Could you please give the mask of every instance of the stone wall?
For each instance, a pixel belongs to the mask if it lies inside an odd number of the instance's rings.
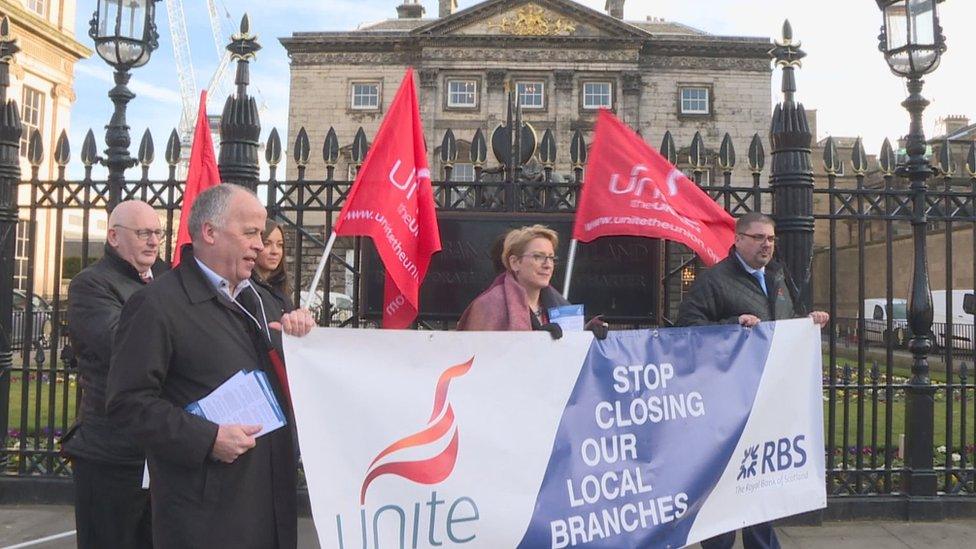
[[[953,259],[951,269],[947,260],[946,234],[942,229],[928,233],[927,245],[929,273],[932,290],[943,290],[947,288],[947,271],[952,273],[952,285],[954,289],[971,289],[975,287],[973,252],[973,225],[959,222],[952,232]],[[855,244],[838,247],[836,256],[837,280],[836,288],[837,312],[839,316],[856,316],[858,308],[859,266],[856,239]],[[883,239],[866,244],[864,257],[865,298],[882,298],[886,297],[887,255],[885,243]],[[910,233],[892,238],[892,253],[893,297],[907,299],[913,271],[913,240]],[[818,308],[828,309],[830,293],[829,276],[830,272],[829,248],[821,248],[815,251],[813,266],[814,305]],[[907,222],[898,222],[899,225],[909,226]]]

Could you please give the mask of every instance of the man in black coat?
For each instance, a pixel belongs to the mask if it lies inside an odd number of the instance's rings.
[[[805,312],[789,274],[781,264],[773,260],[776,238],[774,220],[763,214],[754,212],[737,219],[734,246],[726,258],[700,275],[679,307],[677,326],[696,326],[714,324],[738,324],[744,327],[754,327],[761,321],[788,319],[804,316]],[[771,523],[761,523],[742,529],[744,549],[778,549],[780,545]],[[736,533],[732,531],[701,542],[703,549],[728,549],[734,546]],[[812,311],[808,316],[818,325],[825,326],[830,316],[824,311]]]
[[[283,409],[290,410],[270,356],[281,351],[281,331],[298,337],[307,334],[315,323],[305,308],[284,315],[266,290],[248,282],[258,253],[261,249],[266,212],[253,193],[239,186],[223,184],[201,193],[194,202],[189,222],[192,245],[183,249],[180,266],[133,296],[123,310],[109,377],[108,413],[111,419],[145,448],[150,470],[154,545],[160,548],[293,548],[297,546],[296,463],[291,430],[283,427],[255,439],[260,425],[219,425],[185,411],[186,406],[206,396],[239,371],[264,370]]]
[[[109,216],[105,255],[99,261],[82,271],[71,280],[68,293],[67,323],[69,335],[78,364],[81,389],[81,405],[78,419],[62,439],[62,450],[71,460],[75,486],[75,511],[78,547],[82,549],[112,547],[122,549],[152,546],[148,492],[142,488],[145,454],[135,441],[112,427],[105,413],[106,387],[114,337],[123,306],[133,294],[166,270],[165,263],[158,258],[160,242],[166,237],[154,208],[143,202],[134,200],[120,203]]]

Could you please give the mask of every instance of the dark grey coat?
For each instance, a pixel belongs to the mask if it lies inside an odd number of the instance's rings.
[[[239,370],[265,369],[283,408],[288,409],[267,354],[267,345],[251,319],[205,278],[189,247],[184,249],[181,265],[129,299],[122,313],[109,378],[108,412],[111,419],[145,448],[150,468],[154,543],[157,548],[294,548],[297,544],[296,487],[296,460],[290,429],[284,427],[257,439],[257,445],[229,465],[210,459],[218,425],[183,411],[186,405],[204,397]],[[279,320],[282,312],[272,296],[259,287],[269,323]],[[274,345],[280,353],[280,335],[276,334]]]
[[[146,286],[137,270],[119,256],[112,247],[105,245],[105,256],[72,278],[68,292],[67,323],[70,341],[77,361],[81,391],[81,404],[78,418],[62,439],[62,450],[67,455],[104,463],[141,467],[145,459],[145,454],[132,438],[114,429],[106,416],[106,386],[114,338],[124,304],[136,292]],[[162,260],[158,260],[151,269],[155,278],[169,269]]]
[[[757,279],[746,271],[732,249],[726,258],[698,276],[689,293],[680,304],[676,326],[695,326],[713,324],[736,324],[741,314],[751,314],[763,321],[794,318],[806,314],[797,298],[796,289],[789,275],[780,263],[773,261],[766,266],[765,279],[769,295],[765,295]]]

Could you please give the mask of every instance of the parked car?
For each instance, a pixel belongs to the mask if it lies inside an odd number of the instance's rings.
[[[909,332],[907,318],[907,300],[902,298],[894,298],[889,306],[887,298],[869,298],[864,300],[863,304],[865,323],[865,341],[886,345],[890,343],[895,346],[905,346],[909,338]],[[890,333],[888,326],[889,317],[892,324]]]
[[[936,345],[944,350],[950,343],[953,349],[972,352],[974,337],[974,289],[965,289],[951,291],[951,310],[947,310],[948,292],[944,290],[933,291],[933,326],[932,330]],[[952,326],[950,335],[948,325],[951,319]]]
[[[31,298],[33,321],[31,325],[31,339],[36,342],[40,342],[42,346],[46,346],[50,333],[50,324],[52,313],[52,307],[42,298],[32,293]],[[24,290],[13,289],[13,310],[11,330],[11,350],[23,350],[27,326],[25,320],[28,295]]]
[[[348,295],[336,292],[329,292],[330,315],[331,315],[330,321],[343,321],[349,318],[354,314],[353,299]],[[309,301],[308,307],[319,322],[324,321],[321,317],[323,291],[319,290],[315,294]],[[308,293],[308,291],[301,291],[300,296],[303,303]]]

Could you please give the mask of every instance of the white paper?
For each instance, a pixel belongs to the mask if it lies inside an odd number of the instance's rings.
[[[262,429],[254,436],[259,437],[285,425],[284,416],[263,373],[255,371],[246,373],[241,371],[230,378],[207,396],[188,406],[187,410],[220,425],[236,424],[247,425],[261,425]]]
[[[549,317],[550,321],[559,325],[564,332],[575,331],[579,332],[584,330],[584,305],[566,305],[568,306],[554,307],[549,309]]]

